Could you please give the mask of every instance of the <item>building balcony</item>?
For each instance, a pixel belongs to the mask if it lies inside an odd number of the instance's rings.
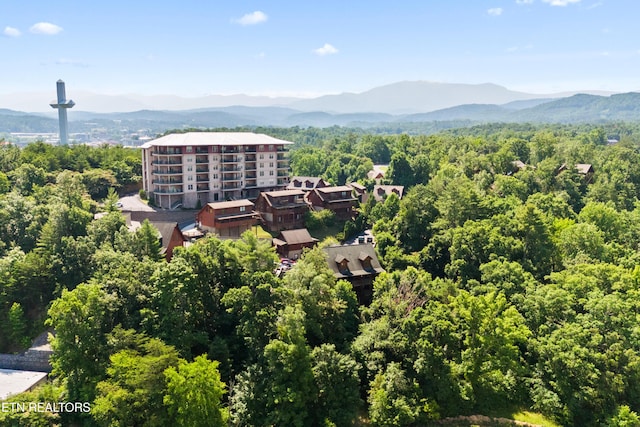
[[[221,162],[226,164],[229,163],[238,163],[241,161],[236,157],[223,157],[221,160]]]
[[[207,166],[197,166],[196,169],[196,173],[208,173],[209,171],[209,167]]]
[[[199,182],[208,182],[210,181],[208,176],[196,176],[196,181]]]
[[[256,153],[257,151],[257,150],[256,146],[245,146],[244,148],[244,152],[247,153]]]
[[[245,160],[248,162],[255,162],[256,160],[256,154],[246,154],[245,156]]]
[[[209,185],[207,184],[197,184],[196,189],[196,191],[200,192],[205,191],[209,191]]]
[[[169,185],[182,184],[183,180],[181,178],[177,179],[158,179],[152,180],[152,184],[157,185]]]
[[[242,178],[238,175],[223,175],[221,179],[223,182],[236,181],[240,181]]]
[[[154,190],[155,195],[156,194],[180,194],[184,193],[182,186],[173,188],[159,188]]]
[[[182,172],[182,168],[165,168],[161,169],[153,169],[152,173],[155,175],[180,175],[184,172]]]
[[[242,169],[238,166],[232,165],[226,165],[221,169],[222,171],[222,173],[234,172],[238,172]]]
[[[197,154],[208,154],[208,148],[206,147],[196,147],[195,152]]]
[[[234,190],[239,189],[241,188],[240,183],[223,183],[222,188],[223,191],[228,190]]]
[[[209,160],[207,156],[196,156],[195,162],[196,164],[200,164],[209,163]]]
[[[236,154],[240,152],[240,151],[239,147],[235,146],[232,147],[228,146],[222,146],[221,149],[221,153],[224,154]]]
[[[182,153],[182,149],[180,148],[158,148],[150,154],[156,156],[177,155],[181,155]]]
[[[180,157],[181,158],[171,159],[154,160],[150,163],[152,163],[152,165],[181,165],[182,163],[182,158]]]

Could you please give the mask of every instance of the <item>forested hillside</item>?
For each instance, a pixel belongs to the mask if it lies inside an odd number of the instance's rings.
[[[162,259],[156,235],[149,222],[133,234],[127,231],[112,189],[135,181],[140,172],[139,152],[119,148],[51,147],[36,143],[21,150],[6,144],[0,148],[0,350],[17,351],[47,326],[55,329],[52,383],[9,400],[91,402],[91,413],[0,413],[1,425],[196,426],[234,425],[243,426],[428,426],[443,418],[476,414],[509,418],[528,411],[565,426],[640,425],[640,136],[637,125],[618,123],[603,127],[577,126],[490,125],[417,136],[402,134],[376,135],[340,129],[255,129],[296,143],[290,154],[292,175],[319,176],[336,185],[357,181],[372,189],[367,174],[373,164],[389,163],[385,181],[406,187],[402,199],[393,195],[377,204],[371,196],[338,238],[372,227],[379,257],[386,271],[376,279],[372,304],[360,307],[349,282],[336,280],[320,247],[310,251],[282,278],[274,277],[275,254],[269,244],[250,233],[235,241],[207,237],[175,251],[170,263]],[[108,212],[98,220],[92,217],[97,211]]]

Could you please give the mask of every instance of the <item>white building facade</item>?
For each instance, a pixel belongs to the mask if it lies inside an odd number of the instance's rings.
[[[282,189],[289,183],[289,167],[287,148],[293,143],[261,134],[246,132],[190,132],[178,134],[171,134],[142,144],[142,169],[143,189],[157,207],[172,209],[180,207],[189,208],[197,208],[212,202],[241,199],[256,199],[260,192]]]

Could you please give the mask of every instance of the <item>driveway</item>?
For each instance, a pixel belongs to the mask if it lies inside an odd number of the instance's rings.
[[[119,201],[122,205],[121,210],[125,211],[140,212],[138,211],[149,212],[155,212],[156,210],[152,207],[143,202],[140,198],[138,194],[133,195],[125,196],[119,199]]]

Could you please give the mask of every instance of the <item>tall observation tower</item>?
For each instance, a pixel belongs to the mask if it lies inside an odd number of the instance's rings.
[[[68,130],[67,109],[71,108],[76,104],[71,100],[66,100],[65,84],[63,80],[58,80],[56,84],[57,86],[57,103],[55,100],[50,104],[53,109],[58,109],[59,121],[59,132],[60,144],[64,145],[68,144]]]

